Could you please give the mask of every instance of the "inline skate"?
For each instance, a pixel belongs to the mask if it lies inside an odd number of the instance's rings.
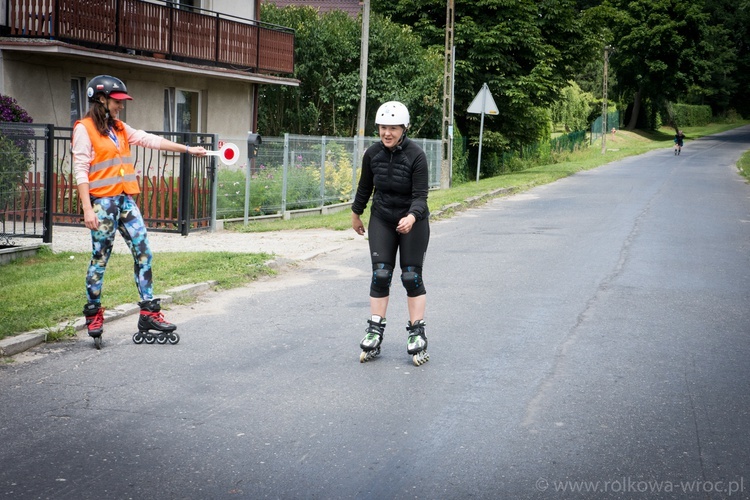
[[[161,344],[168,342],[171,344],[177,344],[180,339],[179,335],[175,332],[177,326],[166,321],[161,311],[160,299],[153,299],[140,302],[139,305],[141,309],[138,324],[138,331],[132,337],[134,343],[139,344],[143,343],[150,344],[156,343]]]
[[[429,355],[426,350],[427,348],[427,341],[424,327],[427,325],[423,320],[418,320],[413,323],[409,322],[406,328],[408,335],[407,350],[408,354],[412,356],[413,365],[419,366],[429,361]]]
[[[381,351],[380,347],[383,339],[384,331],[386,324],[386,320],[377,315],[372,315],[371,319],[367,321],[369,325],[366,330],[366,334],[360,344],[362,351],[360,355],[360,362],[364,363],[373,359],[379,355]]]
[[[104,313],[105,309],[98,304],[94,303],[88,303],[84,306],[83,313],[85,318],[88,334],[93,338],[96,349],[101,349],[104,317]]]

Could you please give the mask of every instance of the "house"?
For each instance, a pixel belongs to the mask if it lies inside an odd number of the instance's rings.
[[[280,8],[288,6],[307,6],[312,7],[320,13],[326,13],[333,10],[340,10],[346,12],[350,17],[355,18],[359,15],[362,9],[362,4],[361,0],[262,0],[265,2],[271,3]]]
[[[123,119],[137,128],[154,131],[189,132],[218,134],[220,138],[242,138],[257,125],[259,85],[299,85],[292,77],[294,69],[294,30],[259,22],[260,0],[6,0],[0,6],[0,93],[14,97],[37,123],[51,123],[58,127],[69,127],[87,111],[86,84],[95,75],[110,74],[123,80],[134,100],[127,103]]]

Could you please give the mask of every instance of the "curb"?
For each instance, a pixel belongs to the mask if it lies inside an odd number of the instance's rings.
[[[0,357],[8,357],[18,354],[45,342],[49,333],[64,330],[71,327],[77,332],[86,329],[85,318],[79,318],[72,322],[64,322],[52,327],[35,330],[8,338],[0,340]],[[180,286],[167,290],[167,295],[158,295],[153,298],[161,299],[162,303],[169,304],[178,299],[189,296],[195,296],[207,290],[216,285],[216,280],[200,283]],[[130,303],[111,308],[106,308],[104,316],[106,320],[113,320],[136,314],[140,309],[138,304]]]
[[[445,215],[450,215],[455,212],[476,206],[495,198],[513,194],[518,191],[518,187],[509,187],[505,188],[498,188],[473,197],[467,198],[461,202],[457,202],[446,205],[439,209],[430,213],[431,218],[438,218]]]

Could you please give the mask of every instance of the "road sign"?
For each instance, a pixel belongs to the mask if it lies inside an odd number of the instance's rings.
[[[496,115],[500,113],[497,107],[486,83],[485,83],[468,108],[467,112],[477,114],[482,113],[492,115]]]
[[[485,82],[481,89],[468,108],[467,112],[481,114],[479,142],[477,168],[476,181],[479,182],[481,159],[483,134],[484,120],[485,114],[498,115],[499,111],[489,90],[488,86]]]

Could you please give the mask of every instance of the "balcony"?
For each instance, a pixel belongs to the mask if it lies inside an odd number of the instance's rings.
[[[159,2],[136,0],[6,0],[7,21],[2,34],[16,38],[38,38],[53,39],[75,45],[203,65],[209,65],[254,73],[292,76],[294,69],[294,53],[295,33],[292,29],[196,8],[187,9],[171,2]]]

